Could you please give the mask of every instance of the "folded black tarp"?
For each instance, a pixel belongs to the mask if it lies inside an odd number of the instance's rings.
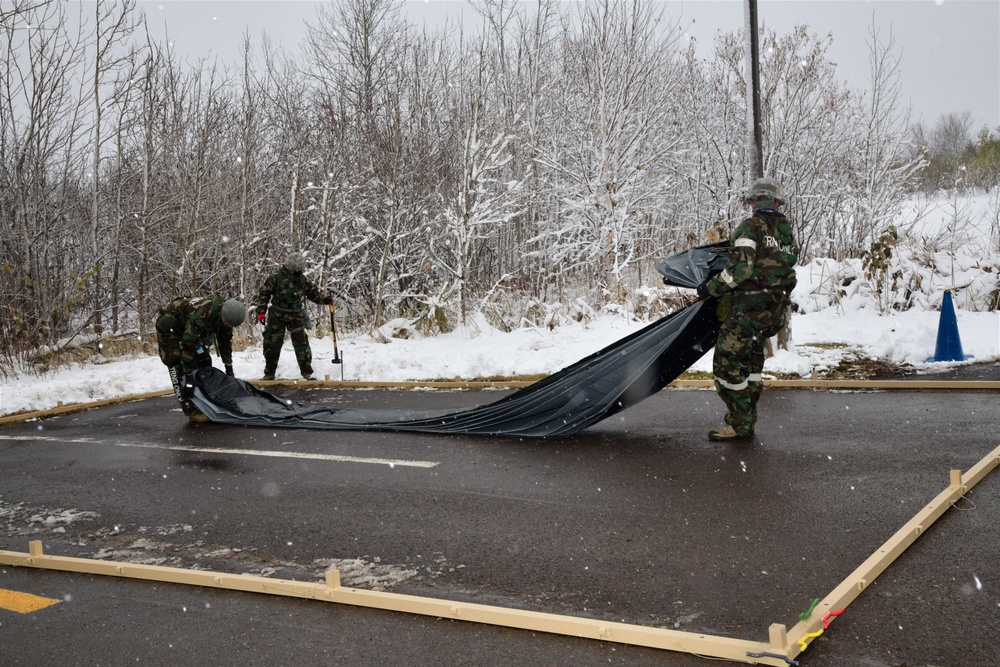
[[[456,412],[394,411],[366,409],[338,409],[281,399],[211,367],[196,373],[193,401],[213,422],[292,428],[393,431],[546,437],[569,436],[657,393],[714,346],[719,326],[714,298],[687,306],[544,379],[491,404]],[[728,248],[725,243],[688,250],[655,266],[669,285],[693,288],[725,264]]]

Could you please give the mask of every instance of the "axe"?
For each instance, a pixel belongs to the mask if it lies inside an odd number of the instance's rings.
[[[342,358],[338,350],[334,314],[334,306],[332,302],[327,304],[330,314],[331,330],[331,334],[334,350],[334,356],[332,360],[333,364],[341,365],[342,380],[343,378],[343,369]]]

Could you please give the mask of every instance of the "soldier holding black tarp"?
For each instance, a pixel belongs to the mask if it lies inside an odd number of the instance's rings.
[[[729,259],[723,271],[712,276],[698,287],[698,298],[720,297],[719,317],[722,322],[715,347],[713,368],[716,391],[727,406],[726,425],[708,432],[711,440],[736,440],[752,438],[757,417],[756,407],[763,385],[764,346],[767,340],[783,328],[790,311],[790,294],[796,283],[795,267],[799,251],[790,221],[779,210],[785,199],[781,183],[772,178],[761,178],[754,182],[744,201],[752,208],[753,214],[736,227],[731,238]]]
[[[214,344],[229,376],[234,376],[232,353],[233,328],[243,323],[246,318],[246,308],[237,300],[217,296],[201,298],[178,297],[158,310],[155,326],[157,333],[159,357],[168,368],[172,386],[184,413],[193,422],[209,421],[195,406],[190,399],[190,387],[185,378],[199,369],[213,366],[209,350]]]

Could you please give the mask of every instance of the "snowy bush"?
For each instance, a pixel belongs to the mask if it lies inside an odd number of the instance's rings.
[[[403,318],[397,318],[388,322],[377,330],[387,339],[401,339],[406,340],[423,337],[419,331],[415,328],[410,320]]]

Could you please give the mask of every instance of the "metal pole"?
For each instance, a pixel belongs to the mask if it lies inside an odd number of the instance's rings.
[[[745,7],[745,33],[747,84],[748,158],[748,174],[750,182],[763,176],[762,139],[759,64],[758,21],[757,0],[747,0]]]

